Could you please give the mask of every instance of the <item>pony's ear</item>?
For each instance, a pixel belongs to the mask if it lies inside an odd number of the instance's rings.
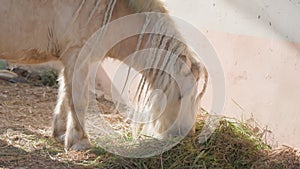
[[[185,55],[179,55],[177,61],[177,66],[179,71],[182,76],[186,76],[191,72],[190,68],[190,64],[187,56]]]
[[[186,63],[187,61],[187,56],[185,55],[179,55],[178,58],[181,59],[182,62]]]
[[[181,73],[186,74],[192,73],[196,81],[200,78],[201,66],[198,62],[193,62],[193,60],[192,60],[185,55],[180,55],[177,57],[181,59],[180,60],[179,62],[181,66],[180,65],[180,69]]]
[[[191,68],[191,70],[196,81],[198,81],[200,76],[201,67],[200,64],[196,63],[192,63]]]

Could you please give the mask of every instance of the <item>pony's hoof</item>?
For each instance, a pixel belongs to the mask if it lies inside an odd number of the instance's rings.
[[[56,141],[60,143],[64,143],[65,138],[65,134],[61,134],[63,135],[54,136],[53,134],[53,137]]]
[[[77,151],[86,150],[90,148],[91,148],[92,145],[91,145],[90,141],[86,138],[87,139],[83,139],[77,142],[70,147],[69,150],[73,150]]]

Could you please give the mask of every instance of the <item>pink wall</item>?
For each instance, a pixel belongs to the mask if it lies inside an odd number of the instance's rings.
[[[227,98],[225,108],[225,115],[235,117],[241,120],[246,119],[253,113],[255,119],[263,126],[268,126],[272,131],[273,143],[284,144],[300,148],[300,21],[300,6],[297,0],[283,1],[261,0],[247,1],[243,0],[223,1],[210,1],[190,0],[186,1],[178,0],[163,0],[167,6],[171,14],[184,20],[192,24],[204,33],[211,42],[215,49],[223,65],[226,81]],[[210,104],[210,96],[209,95],[204,102],[207,108]],[[232,100],[233,99],[246,110],[241,110]],[[244,118],[241,117],[244,111]]]
[[[226,80],[226,101],[224,115],[234,117],[240,120],[245,120],[251,117],[251,112],[254,117],[263,127],[267,126],[273,132],[270,136],[269,141],[273,144],[284,144],[300,148],[300,44],[279,40],[272,40],[268,39],[242,35],[237,35],[212,31],[204,32],[216,50],[223,66]],[[240,109],[234,101],[238,103],[244,110]],[[205,104],[208,105],[208,100]]]

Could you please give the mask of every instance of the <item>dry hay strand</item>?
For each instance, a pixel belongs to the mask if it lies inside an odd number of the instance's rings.
[[[300,167],[300,151],[297,150],[291,147],[285,146],[282,147],[278,149],[267,151],[267,152],[266,156],[262,158],[258,161],[253,164],[253,168],[261,168],[280,169],[299,169]]]

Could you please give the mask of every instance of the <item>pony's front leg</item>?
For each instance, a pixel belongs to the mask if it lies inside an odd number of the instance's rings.
[[[59,79],[59,83],[58,100],[55,108],[54,113],[52,128],[52,135],[56,140],[60,142],[64,142],[65,138],[67,118],[67,112],[69,111],[69,107],[68,102],[65,91],[65,82],[64,69],[63,69],[60,74]]]
[[[69,105],[69,110],[67,118],[67,126],[65,140],[65,148],[75,150],[82,150],[90,148],[91,146],[88,136],[85,130],[85,114],[87,110],[88,104],[88,65],[79,67],[75,67],[77,57],[77,53],[73,54],[75,55],[70,55],[64,63],[65,69],[64,75],[66,83],[66,95]]]

